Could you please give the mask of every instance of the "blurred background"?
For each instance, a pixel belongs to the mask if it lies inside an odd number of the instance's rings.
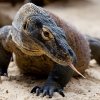
[[[55,14],[59,16],[66,21],[74,26],[80,31],[85,34],[90,34],[97,37],[99,36],[100,30],[100,0],[0,0],[0,26],[5,26],[3,25],[11,24],[12,21],[18,9],[24,4],[28,2],[32,2],[39,6],[41,6],[45,8]]]

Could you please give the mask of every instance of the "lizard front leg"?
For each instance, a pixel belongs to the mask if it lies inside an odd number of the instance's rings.
[[[73,70],[68,66],[65,67],[57,64],[56,63],[53,69],[50,73],[47,80],[46,80],[45,84],[41,87],[37,86],[32,89],[31,93],[36,93],[37,96],[41,95],[40,94],[41,92],[43,96],[46,96],[47,95],[51,98],[53,96],[54,92],[57,92],[64,97],[65,96],[63,92],[63,89],[70,80],[73,75]]]
[[[7,72],[8,66],[10,62],[11,56],[12,58],[12,53],[8,51],[4,48],[4,44],[6,47],[6,41],[8,33],[9,35],[9,31],[11,27],[12,26],[5,26],[1,28],[0,31],[0,76],[6,76],[9,74]]]
[[[11,53],[6,51],[6,49],[5,51],[1,45],[0,46],[0,76],[8,76],[8,75],[7,71],[8,67],[11,57],[12,54]]]

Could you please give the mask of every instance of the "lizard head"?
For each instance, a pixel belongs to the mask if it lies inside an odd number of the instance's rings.
[[[53,61],[62,65],[66,65],[66,62],[71,61],[69,60],[75,61],[76,57],[74,52],[69,45],[68,46],[67,39],[65,33],[61,28],[57,26],[53,19],[47,16],[42,16],[38,14],[34,15],[31,15],[25,18],[25,21],[24,19],[22,27],[20,31],[13,25],[13,28],[11,33],[12,37],[13,40],[21,51],[26,54],[32,56],[36,56],[45,55],[52,59]]]
[[[68,64],[68,60],[70,62],[75,62],[76,60],[76,56],[74,52],[69,45],[67,41],[67,38],[63,29],[58,26],[57,25],[53,18],[51,18],[48,12],[42,8],[37,6],[32,3],[28,3],[24,5],[18,10],[18,11],[14,18],[13,22],[12,23],[12,29],[10,31],[10,35],[11,33],[12,40],[18,48],[19,49],[25,54],[29,55],[30,56],[39,56],[44,55],[48,56],[52,60],[57,63],[66,66]]]
[[[84,77],[74,66],[73,63],[77,62],[76,61],[76,56],[74,52],[69,45],[67,41],[67,37],[66,37],[65,33],[62,28],[60,28],[50,16],[48,12],[42,8],[41,8],[37,6],[32,3],[28,3],[21,7],[14,18],[13,22],[12,23],[12,27],[10,31],[9,30],[9,34],[12,38],[12,40],[15,44],[17,48],[18,47],[17,49],[19,49],[25,54],[29,56],[38,56],[45,55],[49,57],[53,61],[56,63],[57,63],[66,67],[67,65],[69,66],[76,72],[80,75]]]

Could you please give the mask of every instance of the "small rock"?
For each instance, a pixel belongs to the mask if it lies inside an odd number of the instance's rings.
[[[6,92],[7,93],[9,93],[7,89]]]

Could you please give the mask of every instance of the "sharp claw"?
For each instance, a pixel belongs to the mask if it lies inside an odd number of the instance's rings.
[[[8,73],[4,73],[4,75],[2,75],[8,77]]]
[[[49,98],[52,98],[54,91],[54,89],[51,89],[49,92]]]
[[[8,73],[6,71],[5,73],[1,71],[0,72],[0,76],[4,76],[8,77]]]
[[[62,97],[66,97],[65,96],[63,92],[63,89],[59,87],[51,86],[45,86],[41,87],[35,86],[31,91],[31,93],[36,93],[36,96],[39,96],[42,92],[42,97],[46,96],[47,95],[50,97],[48,98],[52,98],[52,97],[54,93],[54,92],[58,92]]]
[[[32,88],[31,93],[35,93],[35,90],[33,89]]]
[[[43,97],[46,96],[47,90],[44,90],[43,93],[42,97],[43,95]]]
[[[40,89],[38,87],[36,90],[36,96],[39,96],[40,92]]]
[[[40,88],[39,89],[41,88],[37,86],[36,86],[31,90],[31,93],[36,93],[36,89]]]
[[[59,90],[58,92],[61,96],[65,97],[65,94],[61,91],[63,90]]]
[[[49,96],[49,98],[52,98],[52,96]]]

